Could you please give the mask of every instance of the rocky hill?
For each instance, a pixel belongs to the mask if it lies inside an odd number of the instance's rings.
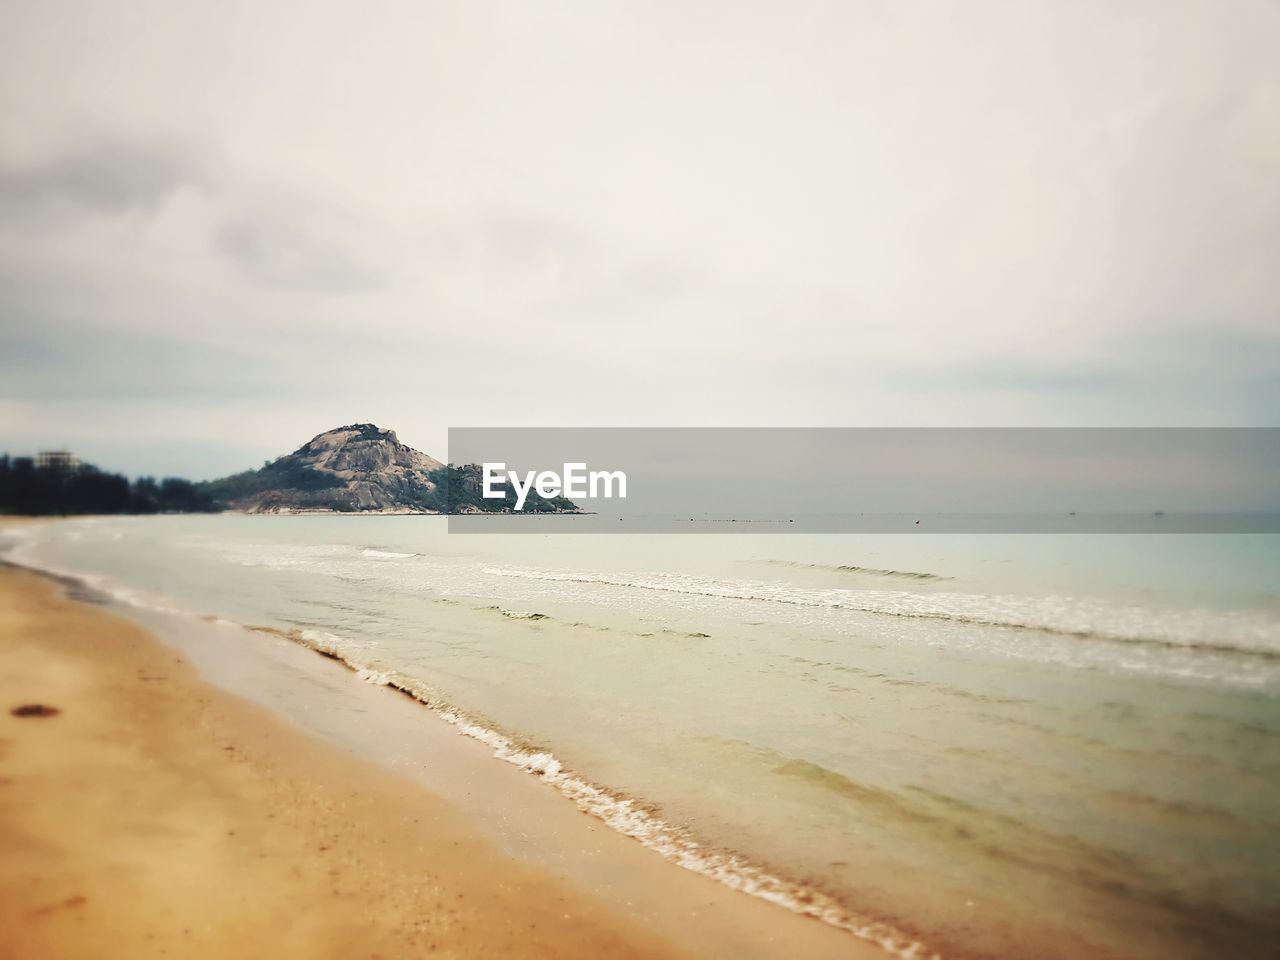
[[[438,485],[431,474],[444,468],[441,462],[401,443],[394,432],[369,424],[351,424],[321,433],[292,453],[265,464],[261,469],[239,474],[208,484],[208,492],[231,508],[253,512],[288,512],[300,510],[365,511],[436,510]]]
[[[262,468],[199,485],[202,493],[231,509],[257,513],[322,511],[353,512],[495,512],[512,508],[514,492],[505,500],[479,498],[479,469],[473,466],[451,467],[400,442],[394,432],[368,423],[343,426],[322,433],[291,453],[266,464]],[[525,508],[526,512],[568,512],[577,509],[573,503],[562,498],[543,500],[532,493]]]

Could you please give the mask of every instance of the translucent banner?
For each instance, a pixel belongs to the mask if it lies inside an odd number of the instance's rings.
[[[458,428],[449,433],[451,533],[760,533],[889,532],[1280,533],[1280,428],[800,428]]]

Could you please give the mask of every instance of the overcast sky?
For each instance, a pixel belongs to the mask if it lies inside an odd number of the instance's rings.
[[[1280,4],[1272,2],[785,2],[241,3],[0,1],[0,450],[64,444],[109,468],[207,477],[254,465],[338,424],[372,420],[440,458],[450,425],[1276,425],[1280,385]]]

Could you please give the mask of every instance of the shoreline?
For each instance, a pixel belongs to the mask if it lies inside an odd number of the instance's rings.
[[[709,878],[678,867],[585,815],[517,767],[495,763],[485,745],[462,736],[435,714],[423,714],[421,703],[358,680],[347,664],[312,655],[313,651],[288,640],[264,645],[260,637],[247,641],[272,663],[237,664],[240,652],[224,657],[227,638],[252,632],[223,623],[184,624],[182,641],[163,630],[163,614],[137,616],[130,610],[123,626],[141,622],[162,639],[149,641],[161,650],[178,649],[198,698],[225,699],[261,713],[264,724],[292,723],[292,735],[310,740],[312,750],[331,751],[335,745],[354,762],[376,767],[383,776],[396,776],[430,803],[444,804],[465,821],[449,829],[496,846],[489,873],[506,888],[506,868],[551,875],[593,906],[585,908],[616,941],[605,951],[611,955],[676,956],[676,943],[700,956],[784,956],[800,951],[809,956],[882,957],[888,954],[874,943],[739,892]],[[326,728],[317,720],[345,699],[336,716],[359,716],[365,730]],[[0,571],[6,608],[12,605],[7,586],[15,578],[41,576],[12,569]],[[77,608],[80,617],[119,618],[62,597],[60,604]],[[395,746],[410,735],[424,742],[408,752]],[[560,945],[551,951],[559,957],[575,953]],[[328,691],[317,702],[316,689]],[[216,644],[205,633],[217,633]]]
[[[504,856],[451,805],[392,772],[334,749],[279,721],[263,709],[203,683],[189,663],[129,621],[67,598],[59,585],[40,575],[9,568],[0,571],[0,635],[5,645],[6,669],[0,676],[0,847],[0,943],[6,956],[77,957],[92,942],[97,957],[152,955],[320,957],[391,956],[431,952],[442,955],[678,957],[682,950],[641,928],[632,918],[567,883]],[[15,715],[10,711],[33,703],[54,709],[55,715]]]

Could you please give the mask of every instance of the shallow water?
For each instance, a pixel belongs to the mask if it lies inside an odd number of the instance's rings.
[[[1067,956],[1089,951],[1135,957],[1269,955],[1280,925],[1280,536],[770,536],[450,536],[441,517],[215,517],[94,519],[24,529],[16,559],[91,577],[127,599],[299,632],[300,639],[337,652],[376,682],[391,681],[448,707],[515,760],[549,775],[565,791],[604,787],[597,812],[675,859],[836,922],[882,921],[948,956],[1044,947],[1045,930]]]

